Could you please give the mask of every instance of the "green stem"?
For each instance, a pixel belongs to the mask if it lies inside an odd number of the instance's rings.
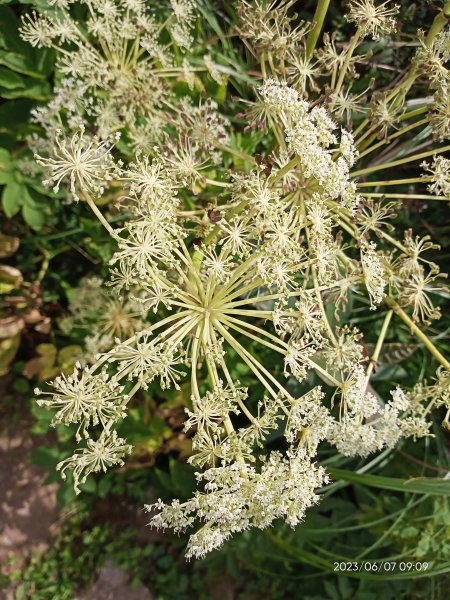
[[[359,30],[357,30],[351,39],[350,44],[347,51],[345,60],[340,73],[338,81],[335,88],[334,92],[337,97],[342,87],[351,59],[356,48],[361,38],[361,34]],[[331,108],[332,111],[334,101]]]
[[[220,143],[215,144],[216,148],[223,151],[233,155],[239,158],[244,161],[252,164],[256,164],[256,161],[254,157],[242,151]]]
[[[357,233],[357,228],[350,222],[346,216],[342,214],[341,215],[335,210],[336,214],[333,217],[338,225],[350,234],[356,241],[360,239]],[[376,229],[377,235],[381,236],[392,244],[405,254],[408,255],[408,252],[404,245],[399,242],[381,229]],[[375,228],[373,226],[368,229],[374,230]]]
[[[331,342],[337,347],[337,341],[333,331],[330,325],[326,311],[323,301],[321,292],[319,288],[319,284],[317,276],[317,271],[314,265],[311,270],[312,274],[313,283],[317,300],[322,316],[322,320],[328,333]],[[306,227],[306,234],[309,248],[311,246],[311,242],[307,227]]]
[[[88,198],[87,197],[86,201],[91,209],[94,213],[98,219],[114,239],[117,239],[117,235],[113,228],[111,226],[98,208],[92,199]]]
[[[232,187],[232,184],[225,182],[214,180],[210,179],[205,177],[204,179],[203,177],[203,181],[209,185],[226,188]]]
[[[272,176],[270,178],[270,183],[272,183],[283,177],[286,174],[298,165],[300,161],[300,156],[296,156],[284,166],[280,169]]]
[[[276,351],[286,357],[286,350],[271,343],[267,341],[263,338],[255,335],[233,323],[226,317],[222,316],[220,320],[230,328],[271,349]]]
[[[428,111],[428,106],[423,106],[419,108],[403,114],[398,117],[399,122],[412,118]],[[365,129],[370,122],[370,118],[365,118],[362,122],[353,133],[355,140],[359,134]]]
[[[251,359],[250,361],[251,355],[247,356],[244,348],[239,344],[237,342],[233,336],[231,335],[219,323],[214,325],[224,338],[242,359],[253,372],[259,380],[276,401],[277,393],[271,386],[259,370],[260,365],[256,360],[256,365]],[[275,379],[274,382],[279,389],[281,386]],[[286,397],[287,392],[283,389],[285,397]]]
[[[418,338],[445,369],[450,370],[450,362],[443,356],[432,342],[402,309],[395,300],[387,296],[383,299],[389,307],[393,310],[410,329],[413,334]]]
[[[199,346],[201,329],[201,325],[198,325],[195,333],[192,345],[191,358],[191,362],[192,366],[191,371],[191,391],[194,396],[198,401],[200,398],[200,394],[197,381],[197,365],[199,353]]]
[[[375,182],[370,181],[368,182],[357,182],[357,189],[368,187],[390,186],[393,185],[400,185],[416,183],[423,183],[432,181],[432,177],[419,177],[415,178],[410,178],[394,180],[375,181]]]
[[[423,119],[415,122],[408,126],[403,128],[372,146],[370,146],[363,150],[359,155],[359,159],[371,153],[377,149],[387,144],[391,141],[401,136],[405,133],[415,128],[420,126],[425,125],[430,121],[428,116]]]
[[[324,23],[329,6],[331,0],[319,0],[316,9],[313,19],[314,26],[310,32],[307,39],[306,46],[306,53],[307,59],[311,57],[314,51]]]
[[[377,342],[366,373],[365,388],[366,389],[369,383],[371,376],[376,365],[378,361],[379,357],[393,314],[393,310],[392,309],[387,312],[377,341]]]
[[[449,202],[449,198],[442,196],[434,196],[426,194],[410,194],[406,193],[402,194],[373,193],[372,193],[362,193],[361,196],[371,198],[386,198],[410,200],[434,200]]]
[[[351,177],[356,177],[377,171],[394,167],[411,162],[412,162],[435,155],[441,152],[445,152],[450,150],[450,144],[433,150],[418,154],[395,161],[388,163],[383,164],[365,168],[351,173]]]

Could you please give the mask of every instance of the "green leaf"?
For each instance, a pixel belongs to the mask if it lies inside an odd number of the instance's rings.
[[[3,185],[13,181],[14,178],[10,154],[6,149],[0,147],[0,184]]]
[[[38,424],[44,427],[43,433],[47,433],[51,421],[53,417],[53,413],[52,411],[38,405],[34,398],[31,403],[31,413],[35,418]],[[33,433],[37,433],[36,432],[33,428]]]
[[[98,481],[97,489],[98,495],[103,498],[107,496],[112,487],[112,481],[109,477],[105,476]]]
[[[28,204],[25,204],[22,209],[22,213],[25,221],[29,226],[36,230],[40,230],[45,222],[45,216],[44,212],[43,207],[36,206],[32,206]]]
[[[12,181],[7,184],[3,190],[2,197],[2,204],[5,215],[9,218],[13,217],[20,209],[23,203],[23,186],[14,181]]]
[[[93,476],[89,476],[85,482],[81,485],[80,484],[80,489],[84,492],[91,493],[95,493],[97,489],[97,486],[96,481]]]
[[[0,589],[6,588],[10,583],[10,580],[6,575],[0,574]],[[1,3],[2,0],[0,0]]]
[[[385,477],[376,475],[366,474],[330,467],[326,468],[332,478],[370,487],[393,490],[394,491],[445,496],[450,496],[450,480],[446,480],[437,478],[412,478],[408,480],[404,480],[399,478]]]
[[[172,480],[179,495],[186,498],[190,496],[195,488],[195,477],[193,469],[185,465],[181,465],[177,460],[171,459],[169,469]]]
[[[60,459],[60,454],[58,448],[51,446],[40,446],[32,453],[31,458],[31,462],[35,465],[51,469],[55,468]]]
[[[4,148],[0,148],[0,169],[4,169],[8,167],[10,163],[11,159],[10,153],[5,149]]]
[[[0,104],[0,129],[4,129],[9,131],[13,128],[18,126],[23,127],[23,124],[27,122],[29,118],[30,110],[33,108],[34,104],[30,99],[24,99],[13,100]]]
[[[158,481],[164,488],[170,492],[174,492],[174,488],[173,483],[171,478],[166,472],[161,469],[157,468],[154,468],[154,473]]]
[[[28,78],[24,83],[24,87],[17,89],[11,89],[8,91],[0,90],[0,95],[5,99],[28,98],[41,101],[48,100],[51,96],[51,89],[49,85],[46,81],[38,81]]]
[[[6,169],[3,171],[0,167],[0,185],[6,185],[14,181],[14,174],[13,172]]]
[[[0,86],[7,89],[11,89],[24,88],[25,86],[24,82],[22,77],[16,73],[8,69],[0,67]]]
[[[69,477],[64,482],[63,480],[58,490],[56,495],[57,499],[57,503],[59,507],[64,507],[68,505],[73,502],[76,498],[76,494],[73,487],[73,482],[71,477]]]
[[[12,9],[5,6],[0,6],[0,38],[6,48],[11,51],[17,51],[26,54],[31,54],[30,49],[32,47],[22,40],[18,34],[18,30],[20,22],[18,18]]]

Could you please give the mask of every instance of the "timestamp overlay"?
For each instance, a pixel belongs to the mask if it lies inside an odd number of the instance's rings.
[[[349,574],[354,573],[390,574],[409,573],[425,573],[432,564],[426,561],[401,561],[381,560],[373,561],[367,560],[365,561],[335,561],[332,563],[334,572],[347,573]]]

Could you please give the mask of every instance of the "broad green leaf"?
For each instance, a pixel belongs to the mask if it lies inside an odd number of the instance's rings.
[[[4,103],[0,105],[0,128],[9,131],[13,128],[19,126],[23,128],[23,125],[28,121],[30,112],[34,105],[33,100],[22,98],[24,99],[12,100]]]
[[[5,149],[4,148],[0,148],[0,169],[6,168],[9,164],[11,159],[10,153]]]
[[[40,435],[47,433],[50,428],[50,424],[52,420],[54,412],[38,405],[34,399],[31,403],[31,411],[36,420],[34,424],[31,429],[31,432]]]
[[[61,482],[56,495],[57,499],[57,503],[59,507],[65,507],[72,503],[76,498],[76,494],[73,487],[73,482],[72,477],[68,476],[67,480]]]
[[[172,480],[176,488],[178,494],[183,497],[189,497],[192,493],[193,489],[195,489],[195,477],[193,469],[188,467],[187,465],[181,465],[177,460],[171,459],[169,468]]]
[[[28,43],[21,39],[18,30],[20,23],[19,19],[11,8],[6,6],[0,6],[0,44],[3,48],[0,53],[0,63],[10,68],[14,71],[36,77],[42,79],[46,79],[53,69],[55,53],[52,49],[44,49],[34,48]],[[48,2],[43,2],[42,11],[52,10]],[[0,2],[0,4],[5,4],[5,2]]]
[[[29,226],[36,230],[40,230],[45,222],[45,216],[43,208],[38,206],[33,206],[29,204],[25,204],[22,209],[22,213],[25,221]]]
[[[50,468],[55,468],[60,459],[60,454],[58,448],[53,446],[41,446],[34,450],[31,456],[31,462],[36,465],[41,467]]]
[[[171,478],[166,472],[161,469],[157,468],[154,469],[154,474],[160,484],[161,485],[168,491],[173,493],[174,489],[173,483]]]
[[[19,98],[29,98],[35,100],[48,100],[51,96],[51,90],[49,84],[44,81],[38,81],[28,78],[27,77],[24,87],[19,89],[12,89],[5,91],[1,89],[1,81],[0,84],[0,96],[8,100]]]
[[[5,185],[13,181],[14,181],[14,176],[12,172],[7,170],[1,170],[1,167],[0,169],[0,185]]]
[[[18,34],[18,30],[20,23],[19,19],[11,8],[6,6],[0,6],[0,39],[5,47],[12,52],[17,52],[31,56],[31,46],[22,40]]]
[[[0,50],[0,64],[5,66],[12,70],[22,74],[32,76],[39,77],[39,73],[35,71],[34,67],[26,57],[21,54],[15,52]]]
[[[107,496],[107,495],[111,489],[112,485],[112,479],[106,476],[103,476],[99,481],[97,485],[97,492],[99,496],[103,498]]]
[[[2,197],[2,204],[5,215],[9,218],[13,217],[20,209],[23,203],[23,191],[24,187],[14,181],[12,181],[7,184],[3,190]]]
[[[16,73],[8,69],[0,67],[0,87],[2,87],[11,90],[19,88],[23,88],[26,86],[22,77]]]
[[[39,77],[46,77],[51,74],[54,68],[55,60],[55,51],[50,48],[41,49],[34,55],[36,67]],[[48,2],[46,2],[46,11],[48,8]]]
[[[85,482],[81,485],[80,484],[80,489],[84,492],[91,493],[95,493],[97,489],[97,484],[95,479],[93,476],[89,476]]]
[[[4,185],[8,183],[13,180],[13,172],[10,153],[5,149],[0,147],[0,184]]]

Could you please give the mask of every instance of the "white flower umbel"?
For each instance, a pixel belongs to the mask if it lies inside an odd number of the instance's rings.
[[[199,483],[203,483],[203,491],[197,491],[193,498],[182,504],[177,501],[167,505],[159,501],[153,505],[145,506],[149,512],[160,511],[150,519],[153,526],[159,528],[170,528],[179,532],[191,527],[197,522],[201,525],[200,529],[189,538],[187,557],[203,558],[207,553],[220,547],[233,534],[253,527],[264,529],[271,525],[275,519],[282,518],[293,528],[303,520],[306,510],[318,502],[320,497],[314,491],[329,481],[323,468],[312,463],[309,454],[301,449],[290,449],[285,457],[279,452],[272,452],[256,467],[237,462],[210,469],[198,476]]]
[[[342,306],[351,288],[368,298],[372,308],[380,306],[387,290],[407,281],[411,287],[429,263],[421,255],[434,245],[406,234],[399,256],[385,256],[369,238],[372,231],[383,232],[385,211],[354,209],[361,200],[351,173],[358,156],[351,133],[339,129],[323,105],[311,108],[287,84],[270,80],[259,89],[271,126],[285,132],[287,142],[277,159],[278,167],[267,171],[264,164],[233,174],[230,180],[204,180],[204,189],[224,189],[214,208],[182,210],[189,180],[174,167],[172,150],[153,159],[140,152],[126,168],[114,168],[115,177],[126,186],[125,217],[122,227],[111,232],[118,248],[110,261],[112,267],[111,288],[143,309],[128,337],[122,336],[98,357],[78,384],[78,374],[62,382],[48,405],[60,409],[59,422],[79,422],[89,445],[64,462],[64,470],[74,468],[77,482],[90,472],[121,460],[120,453],[100,464],[93,458],[103,439],[114,445],[112,426],[123,417],[124,405],[138,391],[158,380],[161,389],[179,388],[186,375],[190,378],[191,404],[187,410],[186,431],[193,434],[191,464],[208,470],[199,477],[200,489],[187,504],[158,505],[161,511],[151,523],[180,530],[197,523],[202,526],[191,538],[189,555],[200,556],[219,546],[235,532],[251,527],[267,527],[278,517],[295,526],[303,517],[306,508],[319,500],[314,490],[327,481],[324,471],[311,462],[322,441],[326,440],[347,456],[363,456],[394,444],[404,435],[428,434],[421,403],[413,409],[397,391],[393,400],[382,405],[368,387],[373,365],[364,358],[360,332],[355,327],[332,327],[324,303],[324,292]],[[199,145],[211,146],[218,131],[202,110],[195,113],[199,120],[186,119],[186,129]],[[256,403],[240,384],[228,358],[232,353],[265,390]],[[333,390],[331,404],[321,387],[314,386],[299,399],[281,377],[307,385],[313,371]],[[263,454],[265,439],[284,421],[288,452]],[[89,413],[90,398],[97,393],[97,382],[116,395],[120,386],[131,388],[125,403],[103,397]],[[355,236],[361,253],[361,263],[348,256],[338,228]],[[406,306],[425,304],[418,292],[403,284],[401,302]],[[260,349],[271,350],[271,363],[280,365],[278,372],[260,356]],[[97,423],[103,426],[102,437],[92,428]],[[106,313],[98,323],[108,322]]]
[[[375,309],[382,301],[384,296],[384,292],[386,285],[386,279],[381,260],[376,251],[376,245],[372,242],[369,243],[361,248],[361,262],[363,270],[364,279],[371,301],[371,309]]]
[[[126,148],[127,168],[111,169],[115,182],[108,195],[120,198],[121,226],[114,230],[93,202],[89,205],[111,234],[115,245],[109,284],[122,300],[142,306],[140,321],[96,358],[88,373],[113,391],[122,386],[130,398],[158,382],[161,389],[190,386],[185,432],[193,438],[189,462],[206,473],[197,475],[199,487],[188,502],[159,503],[151,524],[181,530],[194,526],[188,555],[201,556],[219,546],[236,531],[266,527],[279,517],[294,527],[318,498],[315,490],[328,480],[315,459],[325,441],[347,456],[363,456],[395,445],[401,437],[429,435],[428,415],[433,407],[450,403],[445,392],[450,364],[418,325],[440,313],[431,300],[439,271],[427,254],[435,245],[408,232],[400,240],[387,221],[394,215],[392,200],[432,199],[431,194],[413,194],[415,184],[445,185],[445,164],[440,157],[425,178],[394,179],[394,168],[444,153],[448,147],[398,154],[416,135],[428,142],[429,121],[438,119],[409,101],[422,96],[408,94],[418,75],[428,75],[417,57],[405,77],[374,93],[372,82],[363,93],[355,83],[360,70],[371,64],[361,40],[386,34],[393,29],[394,5],[366,0],[351,1],[349,18],[357,27],[348,44],[341,35],[326,36],[322,50],[315,52],[320,28],[294,21],[291,2],[241,2],[242,34],[257,59],[263,82],[242,116],[219,114],[219,104],[209,98],[199,102],[171,93],[170,81],[184,80],[194,91],[201,82],[202,60],[172,51],[171,39],[183,46],[189,36],[178,19],[191,23],[191,2],[173,1],[172,13],[163,28],[143,10],[144,4],[110,2],[96,6],[88,25],[88,38],[102,39],[102,43],[71,42],[78,48],[60,59],[65,77],[83,84],[74,91],[74,83],[63,84],[54,105],[39,113],[39,123],[48,115],[57,120],[66,99],[70,127],[93,124],[101,140],[113,129],[126,129],[119,151]],[[403,320],[402,336],[412,332],[444,367],[435,384],[409,393],[396,389],[391,397],[381,398],[372,375],[382,356],[392,318]],[[73,467],[77,484],[91,470],[119,464],[128,447],[111,432],[121,413],[87,419],[76,403],[57,390],[54,403],[62,419],[81,421],[88,445],[63,463],[64,471]],[[433,52],[432,88],[439,97],[439,138],[448,130],[444,40]],[[359,330],[347,323],[370,306],[375,308],[372,351]],[[270,452],[265,446],[274,431],[285,433],[278,452]],[[446,21],[440,14],[426,43]],[[122,19],[127,10],[139,11],[139,18]],[[246,388],[238,381],[238,372],[245,373]],[[397,184],[413,191],[396,194]],[[438,92],[437,73],[445,73]],[[108,180],[98,164],[99,180]],[[95,193],[96,182],[83,185]],[[99,462],[98,453],[110,458]],[[107,47],[106,57],[97,49]]]
[[[79,363],[70,377],[61,375],[52,382],[53,392],[44,392],[35,388],[35,393],[38,397],[37,403],[41,406],[57,410],[52,420],[52,425],[78,423],[80,424],[76,435],[77,440],[81,440],[80,429],[83,436],[87,437],[87,428],[100,423],[104,428],[121,418],[125,416],[125,405],[128,397],[124,394],[124,388],[114,381],[110,380],[105,371],[93,375],[88,368],[83,368]]]
[[[182,120],[172,103],[172,86],[180,77],[194,78],[197,71],[206,71],[206,67],[193,67],[192,32],[198,13],[196,3],[191,0],[162,0],[157,2],[89,0],[86,18],[82,17],[86,3],[82,0],[68,0],[46,10],[44,3],[39,8],[41,15],[33,11],[23,17],[20,32],[22,39],[37,48],[51,48],[56,52],[58,74],[63,76],[52,101],[34,111],[34,118],[46,135],[33,145],[40,155],[44,139],[53,140],[56,128],[64,127],[69,137],[84,125],[105,141],[117,131],[124,129],[133,146],[151,150],[155,144],[167,138],[165,127],[175,119]],[[174,109],[170,117],[167,112],[169,106]]]
[[[428,189],[431,194],[435,194],[441,196],[450,200],[450,160],[441,155],[434,158],[433,162],[431,164],[426,162],[422,163],[422,167],[427,174],[423,176],[425,181],[432,181],[428,186]]]
[[[73,456],[62,461],[57,465],[57,469],[61,471],[62,478],[66,479],[66,470],[69,469],[73,472],[74,488],[76,493],[81,492],[80,487],[91,473],[96,473],[100,471],[104,471],[113,466],[120,466],[124,464],[124,457],[131,452],[131,446],[127,444],[124,439],[119,438],[116,431],[109,431],[105,429],[97,440],[88,439],[85,448],[81,448],[76,450]]]
[[[58,192],[62,182],[68,183],[72,194],[76,200],[80,200],[80,194],[84,197],[97,197],[101,195],[110,181],[114,178],[116,171],[116,166],[111,154],[111,149],[119,139],[120,135],[116,133],[115,140],[101,142],[94,136],[90,136],[82,129],[67,140],[61,130],[57,130],[54,139],[55,144],[54,151],[51,156],[45,157],[35,154],[36,161],[46,169],[47,179],[42,183],[52,187],[54,192]]]
[[[117,294],[112,294],[101,278],[95,277],[87,277],[80,280],[79,285],[70,293],[69,314],[59,321],[59,325],[65,333],[69,333],[75,328],[82,332],[85,347],[87,351],[82,358],[85,363],[93,363],[97,354],[110,350],[118,341],[126,339],[143,328],[145,323],[149,304],[142,303],[139,298],[121,297]]]
[[[398,14],[399,6],[390,0],[376,4],[374,0],[351,0],[348,15],[347,17],[348,21],[356,23],[364,35],[369,35],[375,40],[379,39],[382,34],[391,34],[396,28],[396,23],[395,16]]]

